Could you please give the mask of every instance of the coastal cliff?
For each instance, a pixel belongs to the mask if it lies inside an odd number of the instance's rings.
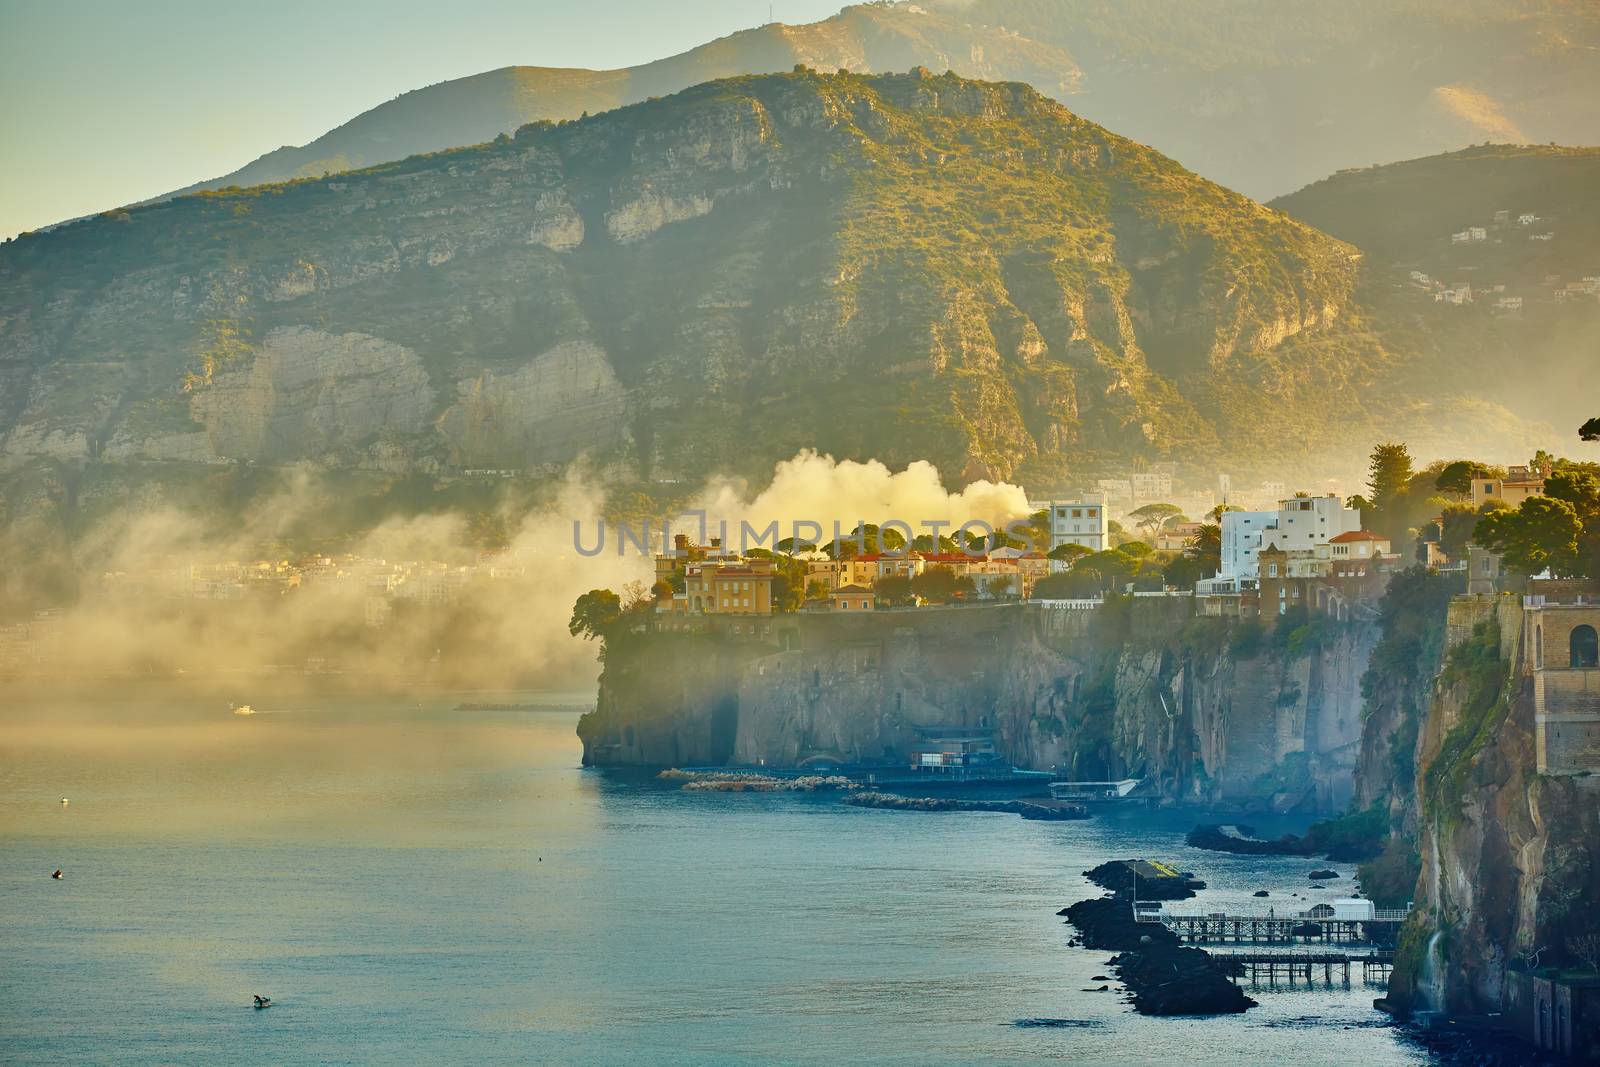
[[[1569,945],[1595,930],[1589,904],[1600,897],[1600,793],[1586,777],[1538,774],[1535,749],[1534,682],[1527,663],[1520,603],[1509,597],[1459,597],[1450,604],[1446,661],[1434,684],[1418,736],[1416,792],[1421,860],[1415,916],[1403,935],[1388,1000],[1401,1009],[1430,1009],[1475,1014],[1527,1014],[1514,979],[1535,968],[1576,964]]]
[[[1080,779],[1140,777],[1165,800],[1329,811],[1345,808],[1360,735],[1361,676],[1377,635],[1372,626],[1315,621],[1264,633],[1256,624],[1194,617],[1187,598],[1113,599],[1093,612],[1024,604],[878,613],[853,617],[802,614],[757,620],[703,620],[692,631],[658,628],[609,637],[596,709],[579,723],[588,765],[800,765],[812,759],[908,764],[923,727],[990,729],[1001,757],[1022,768],[1057,769]]]

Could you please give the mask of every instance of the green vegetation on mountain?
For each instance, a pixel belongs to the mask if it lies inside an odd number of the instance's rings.
[[[1449,153],[1380,166],[1344,170],[1273,201],[1272,206],[1357,246],[1379,263],[1421,267],[1438,275],[1493,272],[1499,280],[1541,279],[1548,273],[1575,277],[1600,270],[1600,212],[1595,211],[1596,190],[1600,188],[1600,149],[1533,145],[1483,145]],[[1509,214],[1508,224],[1481,241],[1452,245],[1451,235],[1474,226],[1493,228],[1497,211]],[[1529,240],[1531,235],[1552,232],[1551,241]],[[1519,223],[1524,213],[1538,217],[1536,223]]]
[[[1594,353],[1600,350],[1600,300],[1592,279],[1600,278],[1600,149],[1545,146],[1481,146],[1445,155],[1337,173],[1271,205],[1359,247],[1365,255],[1359,295],[1373,329],[1391,350],[1406,353],[1390,386],[1396,394],[1422,399],[1437,387],[1442,374],[1524,418],[1562,427],[1593,415],[1590,390],[1552,387],[1593,379]],[[1465,451],[1504,460],[1506,443],[1516,438],[1531,451],[1533,441],[1497,423],[1492,410],[1459,405],[1450,440],[1411,441],[1428,452]],[[1471,289],[1469,303],[1450,302],[1439,291]]]
[[[716,469],[759,476],[803,446],[897,465],[929,458],[956,481],[983,476],[1056,480],[1085,464],[1133,454],[1197,457],[1286,444],[1263,410],[1318,413],[1293,442],[1307,450],[1339,433],[1329,409],[1366,417],[1365,390],[1389,357],[1370,343],[1352,299],[1357,257],[1349,247],[1194,175],[1167,158],[1085,121],[1029,89],[918,73],[877,77],[799,73],[728,80],[574,123],[533,125],[486,145],[324,179],[194,196],[12,242],[0,255],[0,424],[6,455],[111,460],[315,460],[331,466],[424,472],[494,468],[555,472],[581,453],[640,478],[697,479]]]

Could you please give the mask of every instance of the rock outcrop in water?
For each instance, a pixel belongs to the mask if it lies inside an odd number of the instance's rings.
[[[1074,805],[1048,805],[1017,800],[1003,801],[974,800],[949,797],[911,797],[874,792],[855,792],[843,798],[844,803],[854,806],[887,810],[935,813],[1006,813],[1020,815],[1024,820],[1045,821],[1066,821],[1086,819],[1091,817],[1085,807]]]
[[[1111,963],[1121,981],[1129,988],[1136,1011],[1152,1015],[1201,1015],[1242,1013],[1258,1003],[1244,994],[1224,973],[1216,960],[1203,950],[1181,946],[1176,936],[1160,924],[1135,922],[1130,897],[1120,894],[1077,902],[1066,909],[1069,922],[1079,931],[1084,947],[1118,952]]]
[[[704,631],[631,633],[608,644],[596,709],[578,727],[590,765],[698,766],[735,764],[908,763],[923,730],[945,727],[991,730],[1001,757],[1022,768],[1057,769],[1081,780],[1144,778],[1151,793],[1170,800],[1340,810],[1345,806],[1359,723],[1359,678],[1374,635],[1360,624],[1329,625],[1319,640],[1292,651],[1273,639],[1236,652],[1225,620],[1192,618],[1186,598],[1114,600],[1097,611],[1065,611],[1028,604],[847,616],[798,614],[750,622],[708,621]]]

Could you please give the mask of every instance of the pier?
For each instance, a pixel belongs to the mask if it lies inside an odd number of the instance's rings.
[[[1238,944],[1255,943],[1278,944],[1309,943],[1334,944],[1392,944],[1409,909],[1374,909],[1370,917],[1343,917],[1321,913],[1334,910],[1324,905],[1306,912],[1285,915],[1269,914],[1186,913],[1148,907],[1148,901],[1135,906],[1136,921],[1162,924],[1181,939],[1194,944]]]
[[[1324,982],[1331,984],[1337,971],[1345,983],[1349,983],[1353,966],[1361,966],[1363,980],[1386,980],[1393,966],[1395,953],[1390,947],[1350,951],[1335,951],[1312,949],[1282,949],[1267,951],[1215,952],[1214,957],[1235,981],[1246,976],[1254,983],[1264,982],[1275,986],[1281,977],[1292,988],[1301,977],[1307,986],[1314,983],[1317,970],[1321,970]]]

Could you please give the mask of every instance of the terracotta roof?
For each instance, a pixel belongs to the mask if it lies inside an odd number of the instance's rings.
[[[1348,543],[1362,541],[1387,541],[1391,539],[1364,530],[1345,533],[1332,538],[1329,543]]]
[[[864,594],[872,592],[871,588],[854,584],[841,587],[833,591],[832,595],[849,594]]]

